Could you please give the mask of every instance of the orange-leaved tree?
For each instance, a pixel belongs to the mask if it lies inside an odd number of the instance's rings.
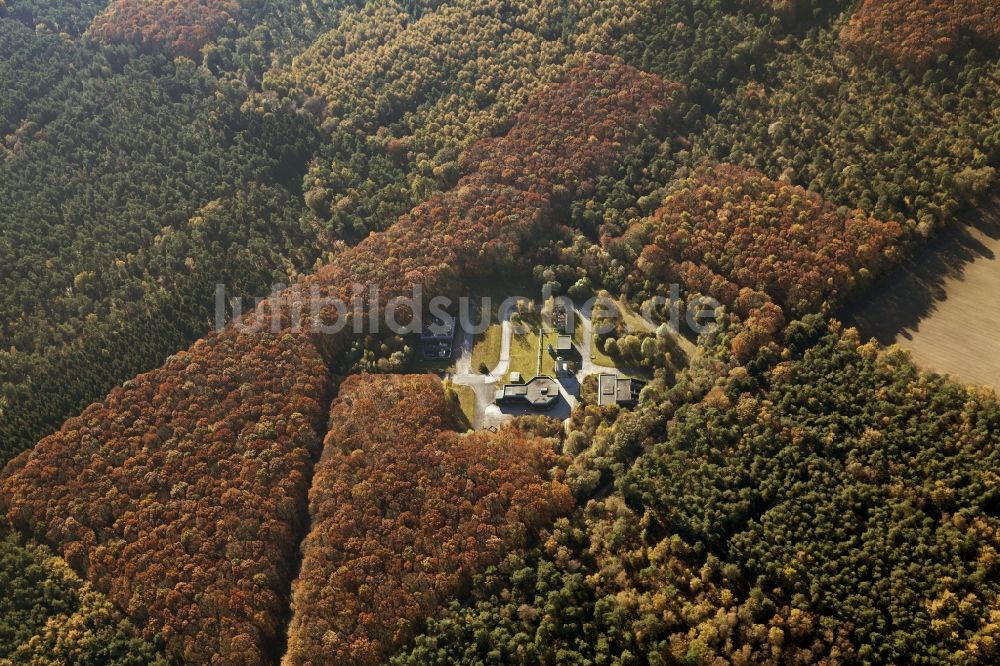
[[[311,531],[306,540],[301,574],[294,586],[294,615],[290,630],[287,664],[378,664],[413,635],[442,602],[464,590],[473,574],[498,561],[509,551],[524,546],[533,533],[573,507],[572,494],[562,480],[562,470],[553,443],[508,426],[497,433],[457,434],[451,427],[455,408],[440,380],[432,376],[357,375],[346,380],[331,410],[329,431],[310,495]]]

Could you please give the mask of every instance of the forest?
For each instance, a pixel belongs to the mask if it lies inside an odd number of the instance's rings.
[[[665,414],[669,402],[647,404],[630,424],[620,423],[615,434],[598,433],[592,445],[611,435],[628,441],[639,456],[608,497],[593,499],[571,517],[559,520],[526,554],[514,554],[477,576],[471,600],[453,603],[410,648],[393,656],[393,663],[693,663],[898,663],[919,655],[925,663],[993,663],[998,656],[996,613],[997,479],[994,473],[1000,405],[992,391],[962,387],[917,371],[900,349],[883,350],[813,315],[789,327],[781,362],[761,374],[736,365],[702,401]],[[663,436],[664,416],[672,422]],[[888,607],[873,602],[891,598]]]
[[[496,433],[458,434],[454,428],[456,407],[437,376],[355,375],[344,382],[331,409],[329,429],[310,493],[311,530],[304,543],[302,571],[295,584],[287,663],[375,664],[412,637],[415,628],[444,601],[467,590],[471,576],[498,562],[509,551],[525,547],[533,532],[573,508],[573,498],[568,487],[552,471],[560,465],[553,439],[512,428]]]
[[[993,0],[539,0],[173,0],[0,0],[0,664],[846,664],[991,664],[1000,661],[997,452],[1000,409],[994,390],[923,371],[898,347],[869,342],[836,320],[849,306],[992,199],[1000,165],[1000,6]],[[595,352],[646,382],[634,407],[600,406],[592,375],[565,422],[525,415],[498,429],[472,431],[450,377],[420,361],[416,336],[320,329],[377,316],[418,282],[427,296],[458,296],[513,280],[581,300],[605,293],[636,309],[680,285],[682,305],[708,295],[718,302],[710,331],[684,340],[656,322],[640,333],[622,323],[593,339]],[[360,286],[380,289],[345,318],[333,307],[302,313],[304,292],[351,301]],[[219,285],[232,300],[216,308]]]
[[[699,167],[691,177],[677,180],[654,215],[632,226],[622,238],[604,239],[610,253],[634,264],[636,271],[627,278],[623,289],[638,301],[649,295],[648,285],[682,284],[688,293],[710,295],[743,325],[732,337],[731,350],[736,359],[746,360],[774,341],[786,321],[814,312],[829,314],[853,291],[867,284],[897,257],[901,228],[896,222],[881,222],[858,211],[839,211],[814,193],[783,183],[771,181],[761,174],[725,164]]]
[[[648,267],[660,270],[683,272],[683,266],[697,265],[733,283],[736,287],[764,293],[784,308],[793,317],[815,310],[829,311],[831,305],[855,284],[861,271],[878,272],[891,258],[900,225],[880,222],[857,211],[844,217],[816,194],[769,180],[761,175],[724,164],[699,170],[692,178],[678,181],[650,222],[653,232],[636,262],[638,268]],[[722,301],[739,313],[734,294]],[[657,276],[665,283],[674,275]]]
[[[306,523],[303,509],[313,461],[320,450],[321,412],[331,385],[325,357],[332,361],[348,346],[352,328],[318,341],[291,327],[292,302],[280,297],[243,316],[243,327],[264,316],[270,325],[257,332],[234,326],[204,338],[157,369],[128,381],[7,465],[0,477],[0,507],[14,527],[60,549],[61,554],[142,626],[148,639],[159,638],[172,658],[188,663],[239,659],[265,664],[280,629],[297,535]],[[636,134],[634,127],[660,120],[679,90],[608,57],[594,58],[567,83],[556,84],[536,98],[505,137],[480,143],[468,155],[479,167],[460,182],[455,194],[439,196],[353,248],[301,282],[348,300],[353,283],[378,284],[382,299],[365,307],[379,310],[416,280],[430,293],[457,290],[456,268],[483,273],[513,262],[524,237],[542,226],[559,188],[569,200]],[[508,450],[519,448],[516,440],[504,443]],[[602,86],[619,86],[594,96]]]
[[[853,15],[841,34],[843,44],[863,57],[874,52],[898,66],[918,70],[927,68],[931,61],[950,52],[963,37],[969,36],[986,44],[996,44],[1000,39],[1000,8],[987,0],[960,0],[956,2],[928,2],[924,0],[900,0],[893,2],[879,2],[875,0],[865,0],[858,12]]]
[[[0,625],[0,664],[9,665],[29,663],[51,665],[71,663],[85,665],[141,666],[146,665],[164,666],[168,663],[157,646],[143,641],[138,631],[106,597],[78,577],[65,561],[57,557],[45,546],[21,543],[17,538],[7,535],[0,542],[0,611],[3,621]]]
[[[113,0],[109,6],[95,18],[87,32],[96,39],[109,44],[126,43],[149,49],[161,49],[177,55],[196,56],[202,47],[218,35],[227,22],[234,20],[241,4],[238,0],[184,0],[177,2],[155,4],[126,0]]]
[[[260,664],[280,628],[295,548],[294,536],[301,530],[311,459],[321,447],[322,407],[330,384],[325,365],[313,347],[287,334],[264,339],[227,332],[198,342],[190,351],[173,356],[163,367],[130,380],[5,468],[0,484],[3,510],[12,525],[58,548],[64,559],[142,627],[146,639],[157,638],[177,661],[200,662],[241,659]]]

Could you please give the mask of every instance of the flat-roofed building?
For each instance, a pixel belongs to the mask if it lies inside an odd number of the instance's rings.
[[[573,343],[572,336],[568,334],[559,334],[554,345],[550,343],[547,349],[548,353],[554,358],[561,358],[567,360],[579,359],[579,354]]]
[[[521,405],[537,411],[543,411],[552,408],[559,399],[559,386],[556,380],[547,376],[538,376],[524,383],[504,385],[496,394],[496,404],[501,405]]]
[[[421,348],[424,359],[430,361],[436,361],[451,360],[456,332],[456,318],[446,314],[443,319],[436,317],[425,320],[421,336]]]
[[[598,406],[608,406],[612,405],[623,406],[633,406],[638,402],[639,394],[645,385],[644,381],[623,377],[610,373],[601,373],[598,378]]]

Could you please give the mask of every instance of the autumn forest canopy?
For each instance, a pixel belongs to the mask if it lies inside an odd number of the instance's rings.
[[[226,665],[455,664],[995,664],[1000,660],[1000,407],[995,390],[929,371],[899,346],[869,340],[841,321],[890,279],[977,219],[996,219],[1000,137],[1000,4],[995,0],[171,0],[0,0],[0,664]],[[427,361],[418,335],[325,327],[379,316],[415,283],[427,297],[546,291],[578,301],[605,294],[631,314],[598,330],[602,314],[565,333],[585,352],[559,384],[566,412],[523,409],[492,426],[494,394],[518,362],[556,373],[543,320],[517,309],[537,333],[514,333],[512,358],[500,361],[504,326],[458,339],[451,365]],[[350,303],[359,284],[379,289],[349,314],[329,306],[302,315],[302,292]],[[701,333],[659,323],[710,298]],[[634,394],[610,401],[601,382],[614,369]],[[985,225],[975,238],[998,239],[1000,226]],[[477,375],[481,348],[496,354]]]

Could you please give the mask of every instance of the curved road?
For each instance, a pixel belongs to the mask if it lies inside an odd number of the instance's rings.
[[[488,375],[474,373],[472,367],[472,352],[474,345],[474,335],[463,330],[459,356],[456,362],[456,373],[450,378],[454,384],[471,387],[476,394],[476,403],[473,427],[479,429],[498,425],[511,416],[503,413],[494,403],[497,383],[508,374],[510,368],[513,325],[510,319],[514,309],[514,304],[507,304],[501,314],[501,346],[498,363]],[[560,393],[570,410],[575,407],[580,384],[588,375],[604,373],[621,374],[618,368],[595,363],[593,359],[594,336],[591,305],[582,310],[574,307],[574,315],[580,317],[582,338],[578,346],[581,357],[579,370],[574,377],[560,378]],[[693,348],[692,344],[680,335],[673,335],[680,346]],[[642,318],[652,332],[656,329],[655,323]]]
[[[496,384],[509,371],[513,328],[510,319],[514,305],[507,305],[501,315],[502,337],[498,365],[487,375],[474,373],[472,367],[472,352],[474,345],[474,335],[463,328],[455,374],[451,378],[452,384],[470,387],[476,395],[475,412],[472,425],[475,430],[499,424],[498,416],[502,416],[494,405]]]

